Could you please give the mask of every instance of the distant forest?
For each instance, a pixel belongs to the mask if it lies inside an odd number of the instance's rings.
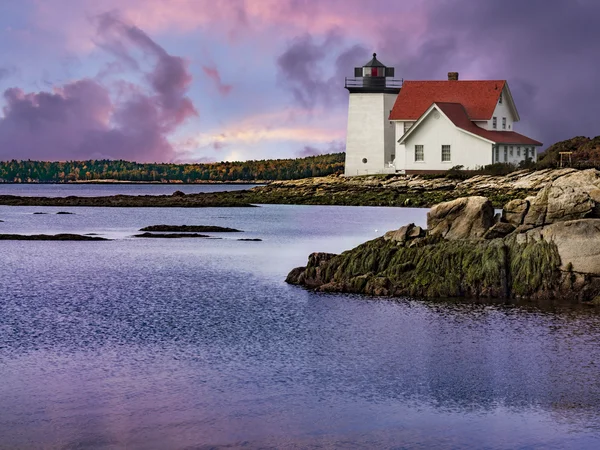
[[[0,182],[17,183],[57,183],[81,181],[110,180],[137,182],[180,182],[189,183],[231,181],[255,181],[286,180],[329,175],[343,172],[345,153],[335,153],[295,159],[264,160],[240,162],[225,162],[205,164],[171,164],[157,163],[143,164],[119,160],[98,160],[62,162],[24,161],[14,160],[0,163]]]

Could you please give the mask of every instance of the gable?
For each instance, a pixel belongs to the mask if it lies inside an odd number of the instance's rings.
[[[431,123],[430,118],[433,113],[437,112],[454,128],[462,132],[491,143],[512,144],[519,144],[541,146],[541,143],[528,137],[512,131],[498,131],[486,130],[473,123],[468,116],[465,107],[458,103],[433,103],[427,110],[409,130],[400,138],[399,143],[403,143],[411,134],[419,132],[424,122]]]
[[[492,117],[501,93],[505,89],[506,82],[499,80],[490,80],[488,81],[405,81],[400,91],[390,115],[390,120],[416,120],[423,115],[432,104],[438,102],[462,104],[471,120],[488,120]],[[512,98],[509,93],[508,97]]]

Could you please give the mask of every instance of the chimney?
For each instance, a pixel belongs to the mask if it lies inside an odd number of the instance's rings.
[[[458,81],[459,77],[459,73],[457,72],[448,72],[448,81]]]

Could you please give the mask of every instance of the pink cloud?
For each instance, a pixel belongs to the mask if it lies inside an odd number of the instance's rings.
[[[229,95],[233,88],[233,86],[229,84],[224,84],[221,79],[220,73],[216,67],[211,67],[203,66],[202,68],[204,72],[215,84],[217,88],[221,95],[225,96]]]
[[[427,17],[429,1],[407,0],[400,2],[385,0],[376,0],[367,3],[362,0],[305,0],[301,2],[294,0],[177,0],[82,0],[35,0],[36,7],[34,21],[39,27],[64,34],[68,47],[73,50],[85,51],[93,48],[93,30],[89,26],[89,19],[109,11],[117,11],[126,20],[149,32],[167,32],[184,33],[201,29],[239,40],[243,36],[269,35],[276,29],[277,39],[306,33],[323,34],[335,29],[348,38],[375,46],[390,37],[412,42],[422,36],[427,27]],[[59,29],[55,28],[58,22],[64,25]]]

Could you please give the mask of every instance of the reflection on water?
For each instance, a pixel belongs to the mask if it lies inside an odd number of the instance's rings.
[[[246,230],[244,237],[261,237],[264,242],[240,242],[224,234],[222,240],[139,241],[127,238],[109,242],[0,242],[0,400],[0,447],[133,448],[257,448],[597,448],[600,443],[600,361],[600,316],[595,309],[564,306],[539,307],[445,301],[387,300],[313,293],[282,283],[288,269],[304,263],[309,252],[320,250],[339,252],[411,220],[423,225],[424,211],[414,209],[266,206],[262,208],[181,210],[78,208],[74,216],[33,216],[33,208],[0,208],[1,227],[35,233],[46,227],[59,230],[98,232],[124,238],[142,226],[158,223],[222,225]]]

